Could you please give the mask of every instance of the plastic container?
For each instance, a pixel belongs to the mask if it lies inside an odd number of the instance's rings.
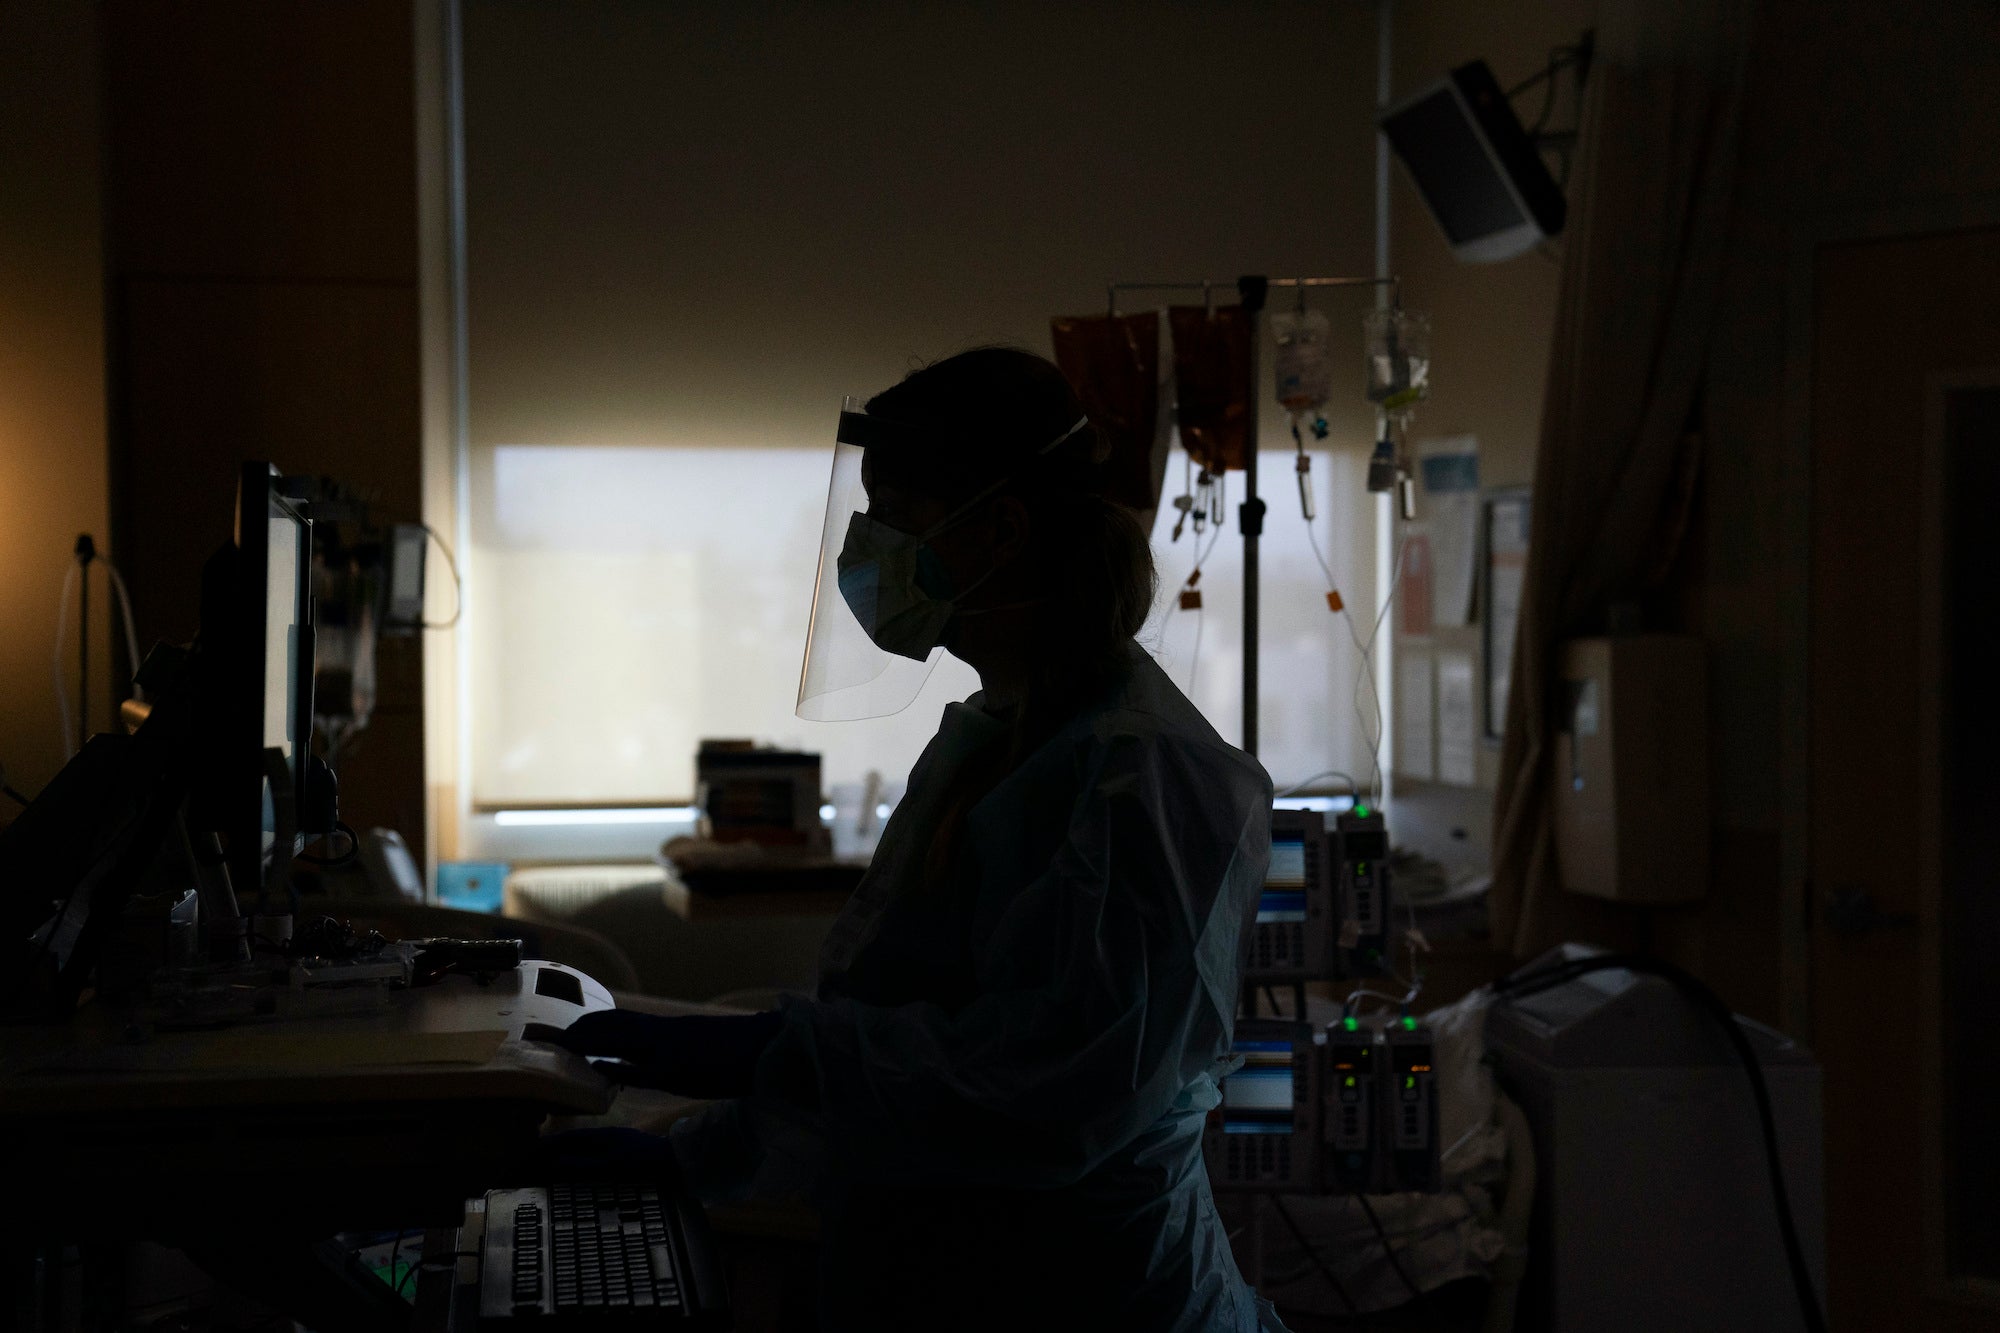
[[[1275,312],[1271,317],[1275,345],[1275,384],[1279,404],[1294,413],[1311,412],[1324,406],[1330,398],[1333,375],[1330,341],[1332,331],[1327,316],[1318,310],[1299,312]]]
[[[1430,321],[1427,314],[1398,308],[1370,311],[1364,324],[1368,371],[1367,397],[1393,419],[1406,419],[1429,393],[1430,347]]]

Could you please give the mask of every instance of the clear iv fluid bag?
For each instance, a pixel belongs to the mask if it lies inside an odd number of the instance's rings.
[[[1405,417],[1428,395],[1430,355],[1430,320],[1426,314],[1395,307],[1370,311],[1364,324],[1368,371],[1367,398],[1393,417]]]
[[[1271,315],[1275,344],[1275,379],[1278,402],[1291,412],[1307,412],[1323,407],[1331,397],[1332,373],[1329,320],[1322,312],[1314,311],[1278,312]]]

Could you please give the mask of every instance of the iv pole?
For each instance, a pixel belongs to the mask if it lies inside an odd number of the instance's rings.
[[[1387,287],[1390,305],[1398,304],[1399,280],[1394,277],[1298,277],[1276,278],[1248,274],[1236,279],[1239,301],[1249,319],[1250,392],[1248,396],[1247,439],[1244,462],[1245,498],[1239,509],[1239,529],[1243,539],[1244,560],[1242,726],[1242,749],[1254,757],[1258,752],[1259,670],[1260,542],[1266,506],[1258,494],[1258,406],[1260,391],[1257,357],[1261,335],[1260,319],[1271,287],[1297,288],[1302,299],[1305,288]],[[1187,282],[1115,282],[1107,285],[1109,313],[1116,317],[1119,292],[1208,290],[1228,284],[1210,280]]]

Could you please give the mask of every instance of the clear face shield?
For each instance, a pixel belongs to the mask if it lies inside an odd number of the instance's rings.
[[[851,396],[844,400],[835,449],[796,712],[801,719],[820,721],[856,720],[891,716],[909,706],[926,683],[944,649],[930,645],[920,658],[886,650],[876,643],[886,617],[899,609],[891,603],[907,592],[897,574],[909,572],[893,549],[900,535],[919,565],[931,566],[919,535],[896,534],[867,518],[869,498],[862,479],[866,447],[882,442],[896,426],[868,418],[860,400]],[[928,567],[915,570],[919,582],[938,583],[943,571]],[[948,588],[936,586],[934,592],[948,596]]]
[[[932,531],[911,533],[890,527],[869,515],[870,497],[864,483],[864,462],[868,449],[936,449],[936,433],[928,428],[869,416],[857,398],[844,400],[836,444],[796,714],[814,722],[888,717],[908,707],[922,689],[944,651],[941,644],[959,597],[975,591],[980,581],[959,589],[927,541],[1007,483],[1004,477],[972,496]],[[1083,418],[1034,454],[1045,456],[1081,432],[1088,423]]]

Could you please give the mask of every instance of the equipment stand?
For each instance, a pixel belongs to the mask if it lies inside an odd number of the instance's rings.
[[[1393,294],[1400,280],[1393,278],[1273,278],[1247,274],[1236,279],[1240,304],[1250,321],[1249,337],[1250,385],[1247,406],[1247,440],[1243,467],[1246,491],[1239,513],[1244,550],[1242,749],[1253,757],[1258,753],[1260,594],[1260,542],[1266,506],[1258,495],[1258,404],[1259,400],[1258,349],[1261,333],[1260,321],[1271,286],[1310,287],[1388,286]],[[1119,291],[1211,290],[1216,284],[1210,280],[1197,282],[1109,283],[1109,312],[1115,317]]]
[[[1258,403],[1260,394],[1258,368],[1260,319],[1266,303],[1269,281],[1263,276],[1243,276],[1238,279],[1239,301],[1250,323],[1248,346],[1250,388],[1246,426],[1247,438],[1244,461],[1245,497],[1239,512],[1244,549],[1243,562],[1244,600],[1242,614],[1243,636],[1242,749],[1254,757],[1258,752],[1260,599],[1260,541],[1266,507],[1258,495]]]

